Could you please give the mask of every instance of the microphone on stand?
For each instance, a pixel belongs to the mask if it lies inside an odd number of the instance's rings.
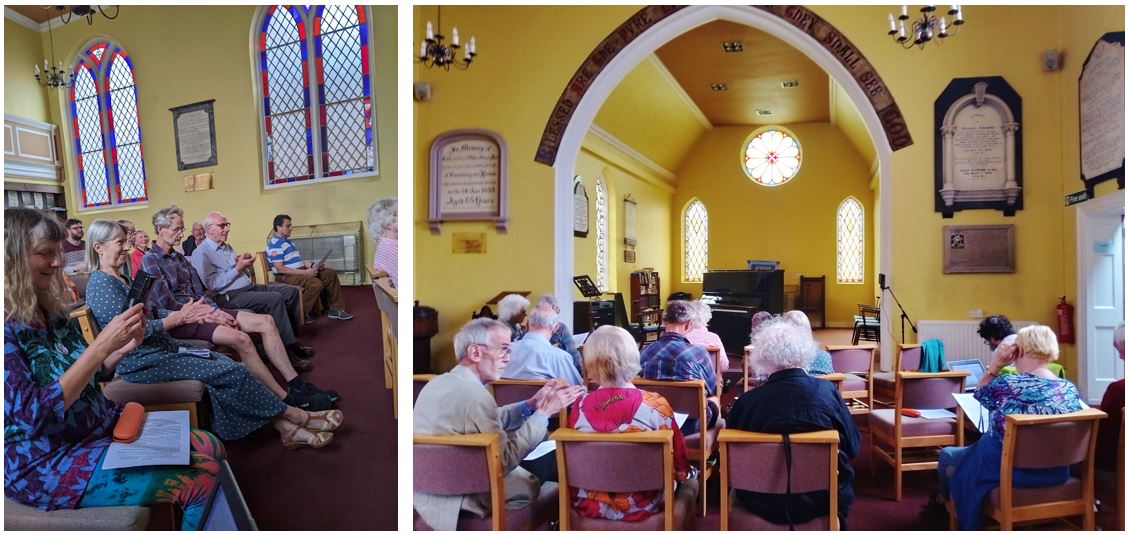
[[[886,275],[882,273],[879,273],[878,277],[878,283],[881,290],[886,290],[888,287],[886,283]]]

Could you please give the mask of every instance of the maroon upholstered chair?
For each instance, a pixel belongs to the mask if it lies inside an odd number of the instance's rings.
[[[701,495],[699,516],[705,516],[707,495],[706,483],[714,471],[714,465],[706,463],[717,448],[717,435],[719,430],[725,428],[725,420],[719,416],[714,428],[706,429],[706,402],[705,384],[704,380],[676,381],[663,381],[646,379],[637,377],[632,380],[633,384],[642,390],[658,393],[665,398],[675,412],[683,413],[698,419],[700,423],[700,432],[684,436],[688,453],[688,460],[698,468]]]
[[[437,376],[434,374],[417,374],[413,376],[413,407],[422,389],[428,382]]]
[[[834,345],[827,347],[832,361],[834,371],[845,375],[842,395],[847,403],[852,414],[868,414],[872,408],[874,387],[872,382],[874,377],[874,356],[875,348],[871,346],[838,346]]]
[[[534,502],[519,510],[507,510],[505,500],[504,475],[502,471],[498,440],[498,435],[490,433],[459,435],[427,435],[413,433],[413,483],[414,491],[437,495],[459,495],[490,493],[491,515],[482,519],[466,514],[459,516],[457,530],[532,530],[556,518],[557,483],[548,482],[543,484],[539,496]],[[414,514],[414,530],[421,531],[433,530],[418,514]]]
[[[721,494],[721,530],[766,531],[779,531],[787,528],[782,525],[774,524],[750,512],[737,501],[733,489],[785,495],[787,478],[781,434],[768,434],[727,429],[720,432]],[[829,489],[829,515],[794,526],[799,530],[839,530],[838,507],[838,456],[839,434],[832,430],[789,434],[792,458],[791,491],[797,493]]]
[[[877,372],[873,374],[873,386],[876,397],[889,406],[895,396],[895,371],[918,371],[920,367],[922,354],[920,344],[897,344],[892,371],[888,372]]]
[[[999,487],[993,489],[986,499],[985,514],[998,522],[1002,531],[1014,529],[1014,523],[1068,516],[1082,516],[1082,531],[1095,530],[1094,509],[1094,452],[1099,421],[1107,416],[1103,411],[1090,408],[1073,413],[1058,415],[1006,415]],[[1038,469],[1081,464],[1079,477],[1071,477],[1063,484],[1048,487],[1016,488],[1012,485],[1013,468]],[[950,529],[956,529],[956,520],[950,503]]]
[[[499,407],[526,400],[532,397],[546,384],[548,380],[527,380],[500,378],[487,384]],[[567,407],[557,416],[562,424],[567,421]],[[553,422],[550,428],[554,428]]]
[[[903,371],[896,374],[895,409],[873,409],[868,416],[868,423],[872,439],[871,476],[875,477],[876,463],[881,460],[895,469],[895,501],[902,500],[902,475],[903,471],[933,470],[937,468],[938,451],[941,446],[963,446],[964,442],[963,412],[952,394],[963,392],[965,377],[969,374],[964,371],[932,373],[912,372]],[[901,415],[902,408],[925,409],[953,409],[957,412],[953,418],[929,419]],[[913,453],[903,451],[914,448]]]
[[[650,531],[684,529],[691,518],[697,492],[697,481],[688,481],[675,492],[673,476],[673,430],[620,433],[594,433],[560,428],[549,437],[557,442],[558,475],[560,487],[559,499],[561,530],[610,531],[635,530]],[[612,492],[634,492],[663,490],[663,512],[640,522],[628,522],[584,517],[576,513],[572,506],[570,488],[580,488]]]

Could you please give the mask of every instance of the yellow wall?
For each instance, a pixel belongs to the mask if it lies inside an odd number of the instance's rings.
[[[743,126],[716,127],[701,137],[680,168],[675,204],[678,208],[672,215],[674,228],[682,229],[683,208],[693,197],[701,200],[708,211],[709,223],[708,270],[746,269],[748,259],[779,260],[785,273],[785,285],[798,285],[800,274],[811,276],[825,275],[827,321],[847,325],[856,311],[856,303],[871,303],[870,286],[863,284],[836,284],[836,209],[850,194],[863,205],[865,218],[871,214],[868,167],[839,129],[829,123],[803,123],[783,126],[797,137],[803,151],[801,168],[793,179],[781,186],[767,187],[753,183],[740,168],[741,145],[756,128]],[[682,290],[700,296],[703,284],[681,282],[682,238],[679,232],[669,236],[677,258],[671,291]],[[865,255],[865,280],[870,280],[874,273],[870,255]],[[871,233],[865,233],[865,252],[874,248]]]
[[[372,7],[373,51],[377,64],[378,81],[374,89],[376,130],[380,176],[269,190],[262,187],[257,100],[252,84],[251,25],[257,6],[126,6],[117,20],[109,21],[97,17],[94,26],[75,22],[55,31],[55,46],[61,57],[70,57],[91,38],[101,35],[116,39],[131,56],[138,82],[139,109],[150,198],[148,206],[77,213],[78,200],[73,185],[73,142],[63,136],[67,196],[70,213],[88,222],[98,218],[127,218],[146,229],[154,210],[175,203],[184,209],[187,221],[202,219],[208,210],[222,210],[234,224],[230,242],[237,250],[262,251],[274,214],[289,213],[298,225],[364,220],[367,207],[377,197],[395,195],[397,170],[396,135],[396,6]],[[218,166],[177,172],[170,108],[214,98]],[[206,171],[214,172],[214,190],[184,193],[182,175]],[[50,121],[63,126],[63,96],[57,92],[50,94]],[[10,76],[6,88],[5,106],[12,102],[10,94],[25,91],[22,87],[13,87]],[[363,260],[370,262],[376,246],[366,237]]]
[[[1073,214],[1062,206],[1063,194],[1079,189],[1074,122],[1064,118],[1078,113],[1070,92],[1079,74],[1079,66],[1094,40],[1106,31],[1124,29],[1123,7],[1010,7],[966,6],[967,25],[943,46],[909,50],[898,49],[876,25],[884,22],[890,6],[820,6],[811,8],[848,36],[882,75],[904,115],[915,144],[892,155],[890,180],[892,249],[891,282],[912,319],[966,319],[970,309],[1051,323],[1057,296],[1074,294]],[[435,99],[416,105],[415,172],[416,294],[422,303],[439,309],[441,334],[433,340],[433,354],[451,354],[450,335],[486,300],[502,289],[550,290],[553,270],[552,168],[533,162],[536,146],[559,94],[583,60],[603,38],[638,9],[633,7],[446,7],[443,18],[478,36],[481,54],[470,71],[446,72],[416,68],[414,80],[434,83]],[[1024,210],[1007,219],[997,210],[960,211],[950,220],[933,211],[933,101],[953,77],[1003,76],[1023,98]],[[500,236],[484,223],[447,224],[439,237],[427,232],[427,149],[435,135],[454,128],[486,128],[500,132],[510,145],[511,232]],[[942,275],[941,227],[950,224],[1000,224],[1016,224],[1017,271],[1012,274]],[[451,256],[450,234],[453,230],[488,232],[488,255]],[[1052,47],[1067,50],[1067,69],[1045,74],[1039,66],[1040,53]],[[1076,368],[1073,347],[1065,345],[1064,362],[1071,374]],[[416,7],[416,19],[434,19],[434,8]],[[416,23],[414,39],[418,43],[423,23]]]
[[[38,33],[5,18],[4,23],[4,63],[5,83],[4,112],[43,122],[49,121],[45,94],[47,90],[39,87],[33,77],[35,64],[42,66],[45,57]]]

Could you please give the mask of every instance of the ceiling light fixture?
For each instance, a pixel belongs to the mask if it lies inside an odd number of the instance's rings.
[[[712,83],[710,86],[712,90],[717,91],[724,91],[728,90],[727,84],[723,83]]]
[[[740,41],[724,41],[722,44],[723,51],[727,53],[743,52],[744,50],[743,43]]]
[[[923,50],[927,43],[932,41],[941,44],[944,39],[957,34],[964,23],[963,13],[960,5],[951,5],[946,14],[952,16],[952,22],[948,24],[945,15],[935,16],[936,6],[926,5],[920,8],[921,17],[912,21],[908,37],[907,22],[909,19],[907,5],[902,5],[897,24],[893,14],[888,14],[888,35],[892,36],[896,43],[906,49],[916,46]]]
[[[800,80],[785,80],[781,82],[781,88],[796,88],[800,86]]]
[[[61,61],[55,65],[55,57],[53,39],[53,32],[51,29],[51,18],[49,14],[47,20],[51,50],[50,63],[44,58],[42,77],[39,65],[34,65],[34,76],[38,84],[49,89],[64,88],[69,88],[73,87],[75,82],[73,72],[69,72],[64,69]]]
[[[63,23],[66,24],[75,17],[82,17],[86,18],[88,25],[92,25],[95,13],[99,13],[104,17],[110,20],[116,19],[120,10],[120,6],[116,5],[109,6],[95,5],[76,5],[74,6],[52,6],[60,12],[60,17]],[[108,14],[109,8],[113,8],[113,16]]]
[[[419,55],[415,62],[422,63],[428,68],[439,67],[449,71],[452,64],[461,69],[467,69],[476,55],[476,41],[473,35],[463,49],[463,57],[461,62],[457,62],[457,54],[460,49],[458,28],[452,27],[452,44],[446,44],[444,35],[433,32],[433,27],[431,21],[427,21],[425,39],[421,41]],[[442,20],[441,7],[437,7],[437,26],[442,30]]]

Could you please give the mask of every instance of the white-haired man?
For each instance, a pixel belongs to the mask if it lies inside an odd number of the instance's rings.
[[[421,390],[413,410],[413,433],[440,435],[497,433],[499,437],[502,470],[507,473],[504,485],[508,502],[527,502],[536,499],[542,483],[518,463],[545,438],[549,418],[571,403],[584,392],[584,388],[551,381],[528,400],[500,407],[485,387],[486,383],[500,378],[509,361],[510,329],[507,324],[488,318],[478,318],[464,325],[453,339],[458,362],[452,370],[433,379]],[[455,531],[460,511],[468,511],[483,517],[490,513],[489,495],[467,495],[445,496],[414,492],[414,508],[433,530]]]
[[[515,341],[521,338],[525,332],[522,327],[522,322],[526,319],[527,309],[530,304],[529,300],[519,294],[514,293],[504,296],[498,303],[498,319],[508,325],[511,329],[511,341]]]
[[[573,385],[582,385],[583,381],[579,372],[574,366],[571,356],[565,351],[552,346],[549,340],[559,325],[557,314],[550,306],[542,305],[535,308],[528,316],[528,328],[526,334],[519,340],[512,342],[510,348],[510,362],[502,376],[513,379],[557,379]]]
[[[552,346],[559,348],[569,353],[573,361],[574,366],[579,373],[583,373],[583,366],[581,353],[577,348],[573,335],[569,327],[563,322],[559,321],[549,341]],[[537,302],[537,306],[547,306],[553,309],[556,314],[560,314],[560,308],[557,300],[553,294],[546,293],[540,296]]]

